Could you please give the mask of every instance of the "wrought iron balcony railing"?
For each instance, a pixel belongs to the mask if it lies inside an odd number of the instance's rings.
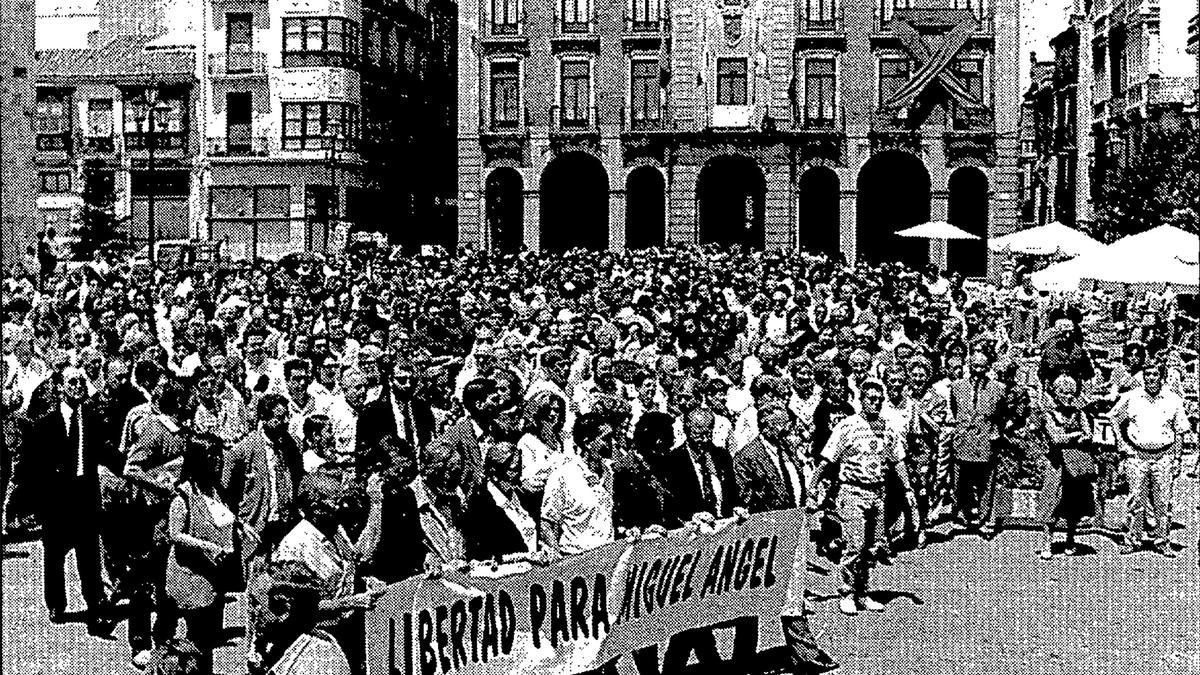
[[[563,133],[584,133],[596,131],[598,122],[597,111],[595,107],[556,106],[551,107],[550,123],[551,131]]]
[[[225,51],[227,52],[209,54],[209,75],[216,77],[241,77],[266,75],[266,57],[264,53],[252,51]]]
[[[280,148],[279,144],[271,137],[240,135],[241,134],[218,137],[208,137],[207,144],[208,155],[215,157],[261,157],[268,156],[273,148]]]

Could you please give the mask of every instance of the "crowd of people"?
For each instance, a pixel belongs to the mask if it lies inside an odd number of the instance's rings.
[[[1195,307],[1168,292],[1120,306],[1102,295],[1047,296],[1012,278],[999,285],[969,282],[934,269],[854,265],[817,255],[688,247],[624,252],[390,255],[386,250],[359,249],[335,263],[313,256],[158,271],[109,256],[48,274],[9,271],[3,281],[3,520],[10,536],[39,532],[45,549],[45,603],[52,621],[65,622],[64,557],[74,549],[92,635],[111,636],[118,602],[125,603],[133,665],[150,668],[168,653],[190,655],[197,672],[210,673],[227,593],[244,590],[249,612],[244,654],[251,673],[363,673],[363,616],[390,582],[498,561],[526,560],[544,564],[613,542],[780,508],[812,513],[815,549],[839,566],[841,612],[885,609],[870,593],[871,569],[951,528],[994,538],[1012,513],[1012,487],[1041,488],[1034,516],[1047,533],[1040,557],[1053,558],[1053,527],[1064,522],[1070,554],[1078,525],[1117,490],[1128,490],[1129,518],[1119,549],[1173,555],[1169,509],[1190,428],[1184,385],[1194,376]],[[1109,362],[1087,343],[1082,327],[1117,313],[1127,327],[1126,347]],[[796,672],[821,672],[837,665],[818,649],[799,611],[784,626],[796,638]],[[188,647],[175,638],[183,620]]]

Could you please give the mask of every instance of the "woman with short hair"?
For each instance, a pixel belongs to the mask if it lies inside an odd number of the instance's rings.
[[[1047,561],[1055,556],[1052,550],[1054,526],[1058,520],[1064,521],[1066,528],[1065,555],[1076,554],[1075,537],[1077,525],[1081,519],[1095,515],[1096,509],[1093,484],[1096,468],[1090,443],[1090,420],[1079,404],[1079,384],[1071,375],[1061,374],[1053,380],[1049,401],[1036,422],[1047,444],[1048,450],[1043,485],[1038,501],[1037,520],[1043,524],[1044,540],[1038,556]]]

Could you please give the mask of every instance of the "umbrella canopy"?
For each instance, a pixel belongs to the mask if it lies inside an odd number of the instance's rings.
[[[1019,253],[1030,255],[1064,255],[1072,258],[1102,249],[1104,245],[1081,232],[1057,222],[1018,231],[989,241],[988,246],[992,251]]]
[[[900,236],[938,240],[977,240],[979,237],[945,221],[932,221],[899,231],[895,234]]]
[[[1056,290],[1063,291],[1084,288],[1124,286],[1139,289],[1156,289],[1169,287],[1178,292],[1195,293],[1200,285],[1200,268],[1196,263],[1200,246],[1200,237],[1172,226],[1164,225],[1139,234],[1126,237],[1102,249],[1050,267],[1034,274],[1032,278],[1033,285],[1040,290]]]

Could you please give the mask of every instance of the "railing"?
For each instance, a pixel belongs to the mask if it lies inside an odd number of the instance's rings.
[[[528,130],[530,119],[529,113],[527,108],[523,108],[516,118],[512,119],[497,117],[494,113],[480,125],[482,130],[487,133],[503,134],[526,133]]]
[[[521,32],[521,21],[513,21],[504,23],[490,22],[490,35],[498,37],[512,37],[519,36]]]
[[[658,18],[652,19],[635,19],[626,15],[625,20],[625,32],[635,34],[657,34],[663,32],[664,21]]]
[[[895,19],[904,17],[911,14],[926,11],[912,7],[899,7],[885,12],[878,5],[875,9],[874,28],[874,33],[890,33],[890,22]],[[995,32],[995,20],[993,14],[987,13],[982,15],[972,12],[979,24],[976,33],[991,34]],[[954,11],[971,11],[966,9]],[[932,11],[946,11],[944,10],[928,10]]]
[[[35,140],[36,150],[40,152],[68,152],[72,151],[71,134],[70,130],[56,133],[38,133]]]
[[[590,132],[597,129],[597,111],[595,107],[587,107],[579,108],[557,106],[551,108],[550,122],[552,131],[572,133]]]
[[[218,77],[230,77],[264,75],[266,71],[266,57],[264,53],[251,51],[242,52],[236,51],[229,51],[221,53],[209,54],[209,74]]]
[[[150,132],[128,132],[123,135],[126,149],[132,151],[147,151],[152,142],[156,151],[171,150],[183,150],[187,144],[187,131],[169,132],[162,131]]]
[[[559,21],[560,33],[564,35],[587,35],[592,33],[593,23],[590,19],[578,21],[571,21],[563,19]]]
[[[207,141],[207,150],[209,155],[215,157],[261,157],[268,156],[273,148],[279,147],[271,137],[253,136],[239,136],[209,137]]]
[[[77,133],[75,137],[75,148],[77,153],[110,154],[116,152],[116,140],[113,135],[103,136],[90,136],[86,137]]]
[[[837,11],[828,16],[809,16],[806,8],[802,8],[798,29],[799,34],[841,34],[845,32],[844,25],[844,16],[840,6]]]
[[[664,131],[674,127],[670,115],[670,108],[661,106],[652,110],[638,111],[636,116],[632,109],[621,108],[621,127],[623,132],[645,132]]]

